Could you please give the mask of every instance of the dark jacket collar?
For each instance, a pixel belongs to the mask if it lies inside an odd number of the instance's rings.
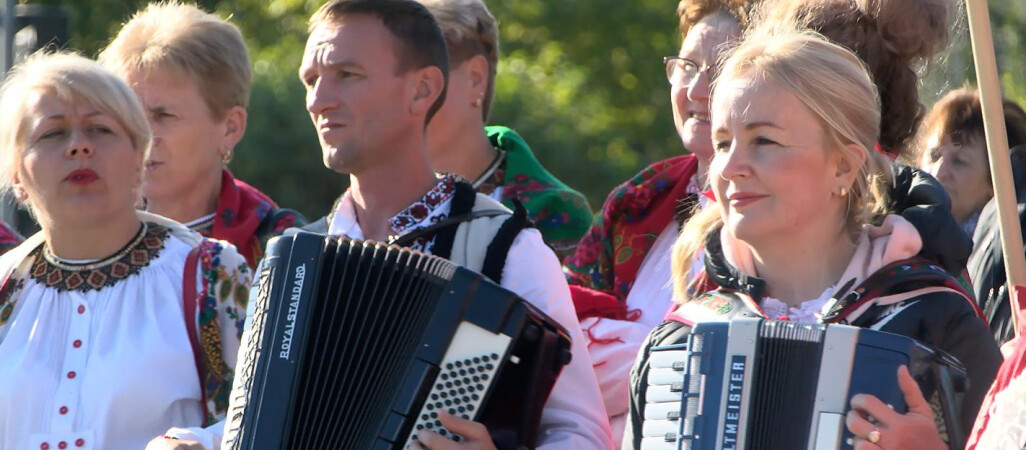
[[[762,300],[765,290],[765,281],[757,277],[743,273],[728,262],[724,254],[720,238],[721,226],[709,234],[705,243],[705,269],[710,282],[721,288],[743,293],[758,303]]]

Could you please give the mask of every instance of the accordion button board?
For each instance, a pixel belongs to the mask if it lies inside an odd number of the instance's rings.
[[[652,348],[648,360],[641,444],[641,450],[817,450],[850,449],[844,424],[850,398],[856,393],[873,394],[900,412],[905,412],[904,397],[897,385],[896,372],[899,365],[907,365],[926,395],[949,383],[939,381],[940,374],[950,371],[964,373],[964,369],[950,356],[927,348],[908,337],[843,325],[810,324],[744,318],[726,322],[696,324],[684,342]],[[947,425],[953,423],[957,413],[943,419]]]
[[[474,419],[481,407],[484,397],[495,379],[499,364],[505,355],[499,355],[493,350],[508,348],[510,339],[508,336],[492,333],[469,322],[462,322],[457,329],[453,341],[455,345],[450,346],[440,366],[440,370],[414,425],[414,431],[427,429],[459,441],[462,437],[444,428],[438,418],[438,412],[443,411],[464,419]],[[412,434],[407,442],[407,446],[416,440],[416,434]]]

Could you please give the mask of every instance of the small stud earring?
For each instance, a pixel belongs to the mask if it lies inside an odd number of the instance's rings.
[[[17,201],[21,202],[25,202],[27,199],[27,193],[24,188],[24,187],[19,184],[13,185],[13,193]]]
[[[473,107],[478,108],[482,106],[483,102],[482,98],[478,98],[474,100],[471,103]]]
[[[848,191],[846,188],[842,187],[841,186],[839,196],[842,197],[846,197],[848,193]]]

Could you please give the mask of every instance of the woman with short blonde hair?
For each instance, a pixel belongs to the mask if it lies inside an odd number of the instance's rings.
[[[36,54],[10,71],[0,90],[0,185],[29,207],[43,230],[0,258],[0,390],[0,448],[64,449],[72,448],[141,449],[157,435],[190,438],[212,449],[220,431],[205,428],[225,415],[251,274],[243,258],[230,243],[205,239],[176,222],[135,209],[144,179],[143,167],[151,141],[150,129],[138,99],[125,83],[97,63],[73,54]]]
[[[227,240],[241,250],[252,268],[259,259],[267,240],[290,226],[300,225],[306,220],[293,210],[279,208],[270,197],[233,176],[228,167],[235,154],[235,147],[245,134],[251,81],[250,61],[244,40],[237,27],[192,5],[174,0],[151,4],[130,19],[99,57],[101,63],[127,81],[142,101],[154,132],[153,149],[146,165],[147,182],[144,188],[147,210],[181,222],[205,236]]]

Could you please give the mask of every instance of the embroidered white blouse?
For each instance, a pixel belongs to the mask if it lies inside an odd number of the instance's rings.
[[[535,229],[529,229],[521,232],[515,239],[509,251],[500,284],[530,302],[565,327],[572,339],[572,360],[562,371],[542,412],[539,434],[539,449],[560,450],[599,450],[612,448],[609,426],[584,339],[570,297],[569,289],[561,271],[560,263]],[[447,216],[450,210],[452,195],[448,194],[428,201],[422,199],[414,203],[418,212],[410,216],[416,219],[402,227],[395,227],[396,219],[392,220],[395,231],[405,234],[436,222],[438,218]],[[363,234],[357,220],[351,197],[348,191],[341,200],[329,228],[329,234],[339,234],[362,240]],[[410,207],[399,215],[409,215]],[[432,193],[444,190],[436,186]],[[429,208],[419,208],[424,204],[430,204]]]
[[[0,261],[0,267],[20,266],[0,294],[0,404],[0,448],[53,450],[72,449],[142,450],[148,441],[174,427],[194,427],[180,433],[199,440],[209,448],[215,448],[219,435],[203,428],[204,408],[195,360],[185,323],[182,291],[185,259],[200,238],[178,225],[175,233],[151,223],[122,251],[108,259],[90,264],[92,270],[57,260],[35,238],[25,242],[29,247],[7,253]],[[250,274],[243,258],[228,243],[218,256],[225,278],[239,285],[248,287]],[[231,314],[237,302],[231,298],[219,312],[226,364],[233,368],[238,344]],[[232,289],[229,298],[246,291]],[[196,286],[203,286],[198,272]]]

